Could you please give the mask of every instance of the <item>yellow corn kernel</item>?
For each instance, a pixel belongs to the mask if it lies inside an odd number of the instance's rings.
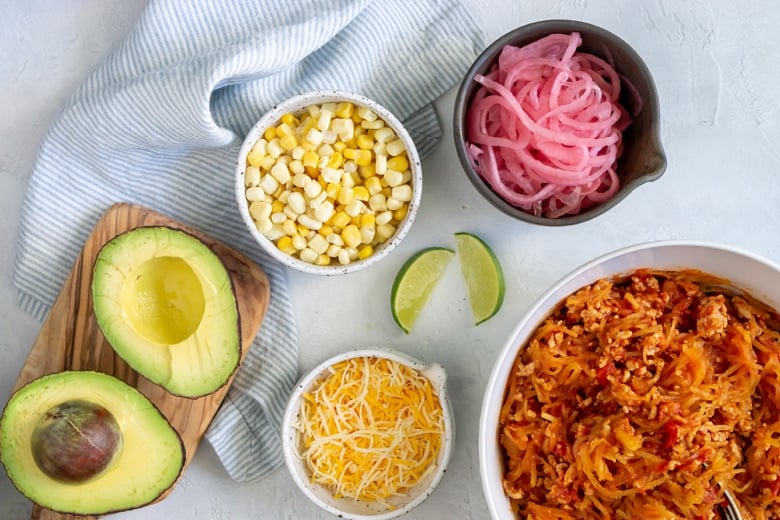
[[[354,110],[351,116],[352,121],[357,124],[359,124],[362,120],[362,119],[357,110]]]
[[[353,224],[349,224],[342,230],[341,236],[347,246],[352,247],[357,247],[361,242],[361,235],[358,226]]]
[[[358,250],[358,258],[362,260],[367,258],[371,256],[372,255],[374,251],[372,246],[368,245],[367,245]]]
[[[287,114],[282,115],[280,119],[284,123],[288,125],[295,126],[299,125],[299,121],[293,114],[289,113],[285,113]]]
[[[277,213],[282,212],[285,206],[285,204],[279,200],[274,200],[272,203],[272,211],[273,213]]]
[[[349,102],[340,102],[337,106],[335,113],[336,116],[340,118],[350,118],[352,115],[354,107],[353,103]]]
[[[371,228],[375,227],[376,221],[376,216],[372,213],[365,213],[360,216],[360,228]]]
[[[310,229],[307,227],[299,223],[295,223],[296,227],[298,234],[299,234],[304,237],[308,236]]]
[[[353,194],[355,199],[363,201],[368,201],[370,196],[368,189],[365,186],[360,185],[353,187]]]
[[[315,261],[315,265],[324,266],[330,265],[331,261],[331,257],[326,254],[320,254]]]
[[[288,124],[283,122],[278,125],[277,124],[276,131],[277,137],[281,137],[280,138],[284,136],[293,134],[293,130],[291,126]]]
[[[341,204],[345,206],[353,201],[354,197],[354,189],[350,187],[343,186],[339,192],[337,200]]]
[[[337,200],[341,187],[338,183],[326,183],[325,191],[328,197],[334,200]]]
[[[376,176],[372,176],[365,179],[364,185],[370,195],[374,195],[380,193],[382,189],[381,179]]]
[[[369,164],[358,167],[359,175],[364,179],[368,179],[377,175],[376,166],[373,162]]]
[[[342,210],[335,213],[330,219],[329,224],[334,227],[343,229],[350,223],[351,217]]]
[[[372,151],[363,149],[359,149],[355,151],[355,155],[354,162],[359,166],[366,166],[372,163]]]
[[[346,148],[346,143],[342,141],[338,141],[334,143],[333,142],[332,148],[337,152],[343,153]]]
[[[265,130],[265,131],[263,135],[266,140],[269,141],[277,137],[276,129],[274,127],[270,127]]]
[[[374,140],[367,135],[363,134],[357,136],[356,141],[359,148],[365,150],[371,150],[374,145]]]
[[[316,152],[312,151],[306,151],[303,155],[301,159],[302,163],[305,168],[316,168],[318,164],[319,160],[319,156]]]
[[[294,134],[290,133],[285,135],[281,137],[279,143],[284,150],[291,151],[298,146],[298,141]]]
[[[318,231],[318,233],[325,237],[334,233],[333,228],[330,226],[326,224],[321,227]]]
[[[388,169],[395,170],[401,172],[406,171],[409,167],[409,163],[405,155],[398,155],[387,159],[387,165]]]
[[[357,226],[359,229],[361,221],[361,216],[362,215],[359,214],[352,216],[351,215],[350,224]]]
[[[408,205],[404,205],[393,212],[393,219],[398,222],[401,222],[406,216],[408,212]]]
[[[356,150],[353,148],[345,148],[342,153],[344,158],[354,160],[356,156]]]
[[[343,155],[337,151],[334,151],[331,155],[328,161],[327,165],[332,168],[340,168],[343,163]]]
[[[278,240],[276,246],[284,253],[290,255],[294,254],[297,251],[292,242],[292,237],[285,235]]]

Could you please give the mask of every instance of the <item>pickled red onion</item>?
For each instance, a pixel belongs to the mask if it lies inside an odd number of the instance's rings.
[[[631,121],[630,115],[619,103],[621,82],[617,72],[609,63],[593,55],[576,51],[582,42],[579,32],[570,34],[553,34],[522,47],[507,45],[502,49],[496,65],[485,75],[476,75],[474,80],[481,84],[470,105],[467,117],[467,151],[475,170],[508,203],[538,216],[557,217],[576,214],[613,196],[621,186],[615,169],[622,147],[622,133]]]

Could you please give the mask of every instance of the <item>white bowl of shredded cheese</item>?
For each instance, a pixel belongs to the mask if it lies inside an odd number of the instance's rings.
[[[375,101],[358,94],[336,90],[324,90],[299,94],[279,104],[261,117],[248,133],[240,149],[236,166],[235,193],[241,216],[250,234],[266,252],[286,266],[308,273],[325,275],[344,274],[365,268],[386,256],[407,233],[417,213],[421,199],[422,181],[420,158],[411,137],[398,119],[388,110]]]
[[[375,520],[394,518],[410,511],[432,493],[443,475],[451,453],[454,437],[452,414],[446,390],[446,373],[437,363],[426,364],[400,352],[384,349],[361,349],[347,352],[328,359],[307,373],[297,384],[290,398],[283,418],[282,439],[286,464],[295,482],[305,495],[321,508],[342,518]]]

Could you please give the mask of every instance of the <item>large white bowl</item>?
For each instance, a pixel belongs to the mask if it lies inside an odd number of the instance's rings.
[[[540,297],[520,321],[499,354],[488,381],[483,401],[479,431],[479,448],[480,470],[484,494],[493,519],[516,519],[502,487],[503,457],[498,440],[498,419],[510,371],[520,349],[524,347],[539,324],[571,293],[602,278],[611,278],[643,268],[666,270],[693,269],[728,280],[733,288],[746,293],[776,309],[780,309],[780,266],[743,250],[716,244],[687,241],[663,241],[636,245],[607,254],[580,267],[562,279]]]
[[[445,473],[454,442],[454,427],[451,408],[446,387],[446,374],[442,366],[436,363],[427,364],[400,352],[390,349],[370,348],[353,350],[338,355],[326,360],[302,377],[294,389],[285,411],[282,427],[282,439],[285,461],[294,481],[306,496],[324,510],[343,519],[360,520],[386,520],[400,516],[413,509],[432,493]],[[350,498],[334,498],[330,490],[321,485],[311,482],[306,464],[299,455],[299,431],[293,426],[297,421],[302,393],[311,391],[314,384],[320,377],[326,375],[330,367],[342,361],[361,357],[377,357],[389,359],[419,372],[429,380],[438,394],[444,421],[444,436],[436,461],[436,469],[411,489],[403,496],[392,497],[387,501],[395,507],[391,509],[376,501],[357,501]]]

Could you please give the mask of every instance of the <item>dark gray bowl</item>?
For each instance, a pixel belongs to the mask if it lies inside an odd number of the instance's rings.
[[[665,171],[667,162],[660,140],[660,118],[657,92],[650,72],[638,54],[624,41],[615,35],[599,27],[584,22],[568,20],[546,20],[519,27],[502,36],[486,48],[467,72],[458,90],[455,102],[453,119],[455,146],[461,164],[470,181],[485,198],[505,214],[524,221],[540,225],[561,226],[579,223],[593,218],[603,213],[615,205],[641,184],[658,179]],[[568,34],[575,31],[580,33],[583,42],[578,51],[588,52],[612,63],[618,73],[634,87],[635,96],[630,88],[621,88],[621,104],[632,113],[638,108],[636,93],[641,101],[641,106],[632,123],[623,133],[623,153],[619,159],[616,171],[621,183],[620,190],[607,201],[587,209],[576,215],[553,218],[536,216],[505,201],[487,184],[473,168],[466,152],[465,119],[472,98],[480,85],[473,79],[476,74],[485,74],[492,68],[502,48],[507,45],[522,46],[554,33]]]

